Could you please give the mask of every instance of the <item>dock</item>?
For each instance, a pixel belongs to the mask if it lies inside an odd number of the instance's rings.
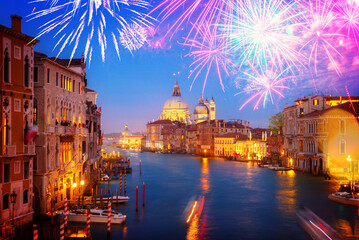
[[[315,240],[341,240],[343,239],[337,231],[332,228],[332,227],[319,217],[310,210],[307,208],[302,207],[297,210],[296,213],[299,223],[306,232]]]

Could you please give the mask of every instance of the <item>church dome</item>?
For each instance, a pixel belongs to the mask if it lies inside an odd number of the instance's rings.
[[[189,106],[187,102],[180,96],[171,96],[165,103],[163,109],[164,111],[173,110],[189,110]]]
[[[197,114],[209,114],[209,110],[208,110],[207,106],[206,106],[202,103],[203,104],[198,104],[194,109],[193,113],[194,115]]]

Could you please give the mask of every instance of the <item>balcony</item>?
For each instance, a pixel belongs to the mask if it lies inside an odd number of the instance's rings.
[[[64,128],[61,126],[55,126],[55,133],[60,134],[64,134]]]
[[[3,148],[3,156],[6,157],[15,157],[16,155],[16,145],[5,145]]]
[[[29,145],[31,144],[27,145],[24,145],[24,154],[27,155],[35,155],[35,145],[33,144]]]
[[[50,125],[48,125],[47,128],[47,132],[50,133],[54,133],[55,131],[55,127]]]

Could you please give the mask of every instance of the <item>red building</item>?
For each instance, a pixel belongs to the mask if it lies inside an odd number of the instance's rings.
[[[277,135],[273,135],[268,137],[267,139],[268,143],[268,156],[274,164],[275,163],[279,163],[283,164],[281,161],[281,157],[282,157],[284,153],[283,150],[284,144],[282,135],[278,134]]]
[[[0,43],[1,53],[0,62],[1,70],[0,79],[1,89],[0,102],[2,110],[1,120],[2,124],[1,129],[0,174],[0,193],[1,197],[0,204],[1,209],[0,214],[0,224],[10,225],[13,223],[18,226],[32,221],[33,210],[32,205],[33,179],[33,160],[35,153],[35,147],[33,139],[35,131],[33,124],[33,115],[37,114],[33,109],[33,83],[34,45],[39,41],[31,37],[26,35],[21,32],[21,17],[12,14],[12,27],[10,28],[0,25]]]

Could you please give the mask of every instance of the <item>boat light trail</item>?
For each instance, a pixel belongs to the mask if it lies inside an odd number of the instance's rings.
[[[193,205],[191,213],[188,218],[186,222],[188,223],[190,220],[194,212],[194,210],[197,204],[197,201],[195,201],[194,205]]]

